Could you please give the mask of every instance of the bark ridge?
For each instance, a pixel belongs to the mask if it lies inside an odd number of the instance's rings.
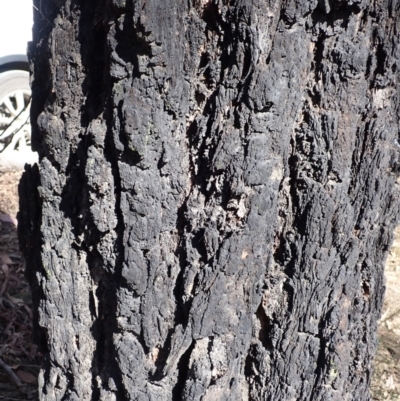
[[[369,385],[384,287],[383,268],[399,209],[398,83],[400,15],[397,1],[281,0],[36,0],[34,39],[29,48],[32,72],[32,141],[40,156],[40,168],[28,167],[20,185],[21,205],[19,232],[36,307],[36,338],[47,356],[39,380],[40,400],[175,401],[370,400]]]

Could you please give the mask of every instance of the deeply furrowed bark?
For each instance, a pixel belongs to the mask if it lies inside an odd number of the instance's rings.
[[[39,381],[40,400],[199,401],[370,400],[369,387],[376,344],[375,334],[384,291],[383,268],[399,208],[398,73],[400,60],[399,37],[399,3],[389,0],[286,0],[35,0],[34,40],[29,49],[32,66],[32,141],[40,156],[40,169],[28,168],[20,185],[21,203],[19,232],[36,309],[36,338],[46,355]]]

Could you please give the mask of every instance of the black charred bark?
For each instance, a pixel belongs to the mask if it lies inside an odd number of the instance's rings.
[[[400,4],[389,0],[286,0],[35,0],[34,39],[30,47],[33,98],[32,111],[33,145],[40,153],[40,169],[27,169],[21,184],[20,237],[36,307],[37,339],[46,355],[39,382],[40,400],[167,401],[209,401],[370,400],[369,389],[384,287],[383,269],[399,207],[399,118]]]

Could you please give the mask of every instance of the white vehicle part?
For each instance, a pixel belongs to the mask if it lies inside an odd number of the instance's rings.
[[[27,46],[27,42],[32,39],[33,11],[32,0],[0,0],[0,57],[18,54],[26,54]]]
[[[37,153],[32,151],[31,146],[31,130],[29,117],[30,109],[30,98],[29,75],[26,71],[19,71],[15,70],[5,72],[0,74],[0,166],[22,169],[26,163],[33,164],[37,162],[38,158]]]

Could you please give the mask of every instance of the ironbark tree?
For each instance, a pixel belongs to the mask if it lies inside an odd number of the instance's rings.
[[[35,304],[36,340],[46,354],[39,383],[40,400],[169,401],[264,400],[370,400],[369,387],[376,344],[376,331],[384,290],[383,267],[399,211],[399,120],[400,4],[393,0],[35,0],[34,38],[29,49],[32,79],[32,142],[40,157],[40,167],[28,167],[20,184],[21,206],[19,232]]]

